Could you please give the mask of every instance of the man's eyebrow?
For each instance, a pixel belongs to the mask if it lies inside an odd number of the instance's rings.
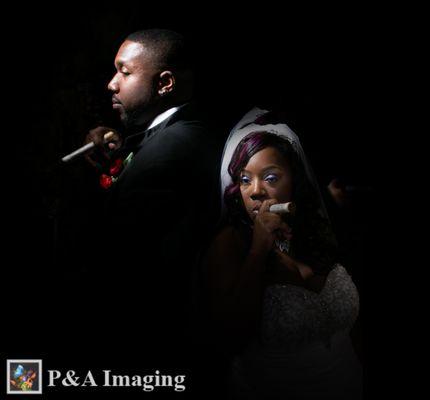
[[[118,67],[122,67],[124,65],[124,61],[120,59],[116,60],[115,59],[114,65]]]

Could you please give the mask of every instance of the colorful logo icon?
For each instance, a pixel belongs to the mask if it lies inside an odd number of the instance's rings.
[[[42,394],[42,360],[7,360],[7,394]]]

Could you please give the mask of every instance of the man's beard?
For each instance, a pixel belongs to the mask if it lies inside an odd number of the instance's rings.
[[[139,117],[143,116],[142,115],[142,112],[137,112],[137,110],[130,110],[132,111],[124,112],[124,113],[121,117],[121,121],[123,125],[126,130],[132,130],[138,126],[139,126]]]
[[[121,121],[127,131],[134,131],[138,129],[145,129],[150,122],[150,117],[147,116],[152,114],[152,110],[156,107],[157,103],[156,91],[153,87],[150,97],[141,105],[130,110],[125,110],[121,117]]]

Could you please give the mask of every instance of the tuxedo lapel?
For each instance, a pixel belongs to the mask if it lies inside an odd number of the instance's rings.
[[[117,152],[116,156],[125,159],[132,152],[135,157],[142,147],[144,147],[149,142],[153,140],[157,137],[161,140],[160,134],[164,131],[166,127],[177,121],[185,118],[191,107],[190,103],[185,105],[181,106],[179,110],[152,128],[140,131],[131,135],[126,138],[123,145]],[[123,172],[128,169],[128,165],[124,168]],[[156,145],[162,145],[161,141]]]
[[[149,141],[156,137],[158,133],[164,130],[164,129],[168,124],[170,120],[173,116],[171,116],[157,125],[150,129],[147,129],[144,133],[143,137],[139,144],[139,149],[143,146]]]

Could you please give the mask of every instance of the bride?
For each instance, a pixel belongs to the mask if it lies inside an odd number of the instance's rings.
[[[317,185],[297,137],[284,123],[274,120],[271,113],[254,108],[234,128],[225,146],[221,175],[223,191],[224,223],[205,255],[214,333],[217,341],[231,356],[231,373],[236,395],[241,398],[330,399],[361,399],[361,367],[354,353],[348,334],[358,315],[359,300],[356,288],[344,267],[336,263],[336,244]],[[270,207],[280,203],[290,203],[292,212],[280,214]]]

